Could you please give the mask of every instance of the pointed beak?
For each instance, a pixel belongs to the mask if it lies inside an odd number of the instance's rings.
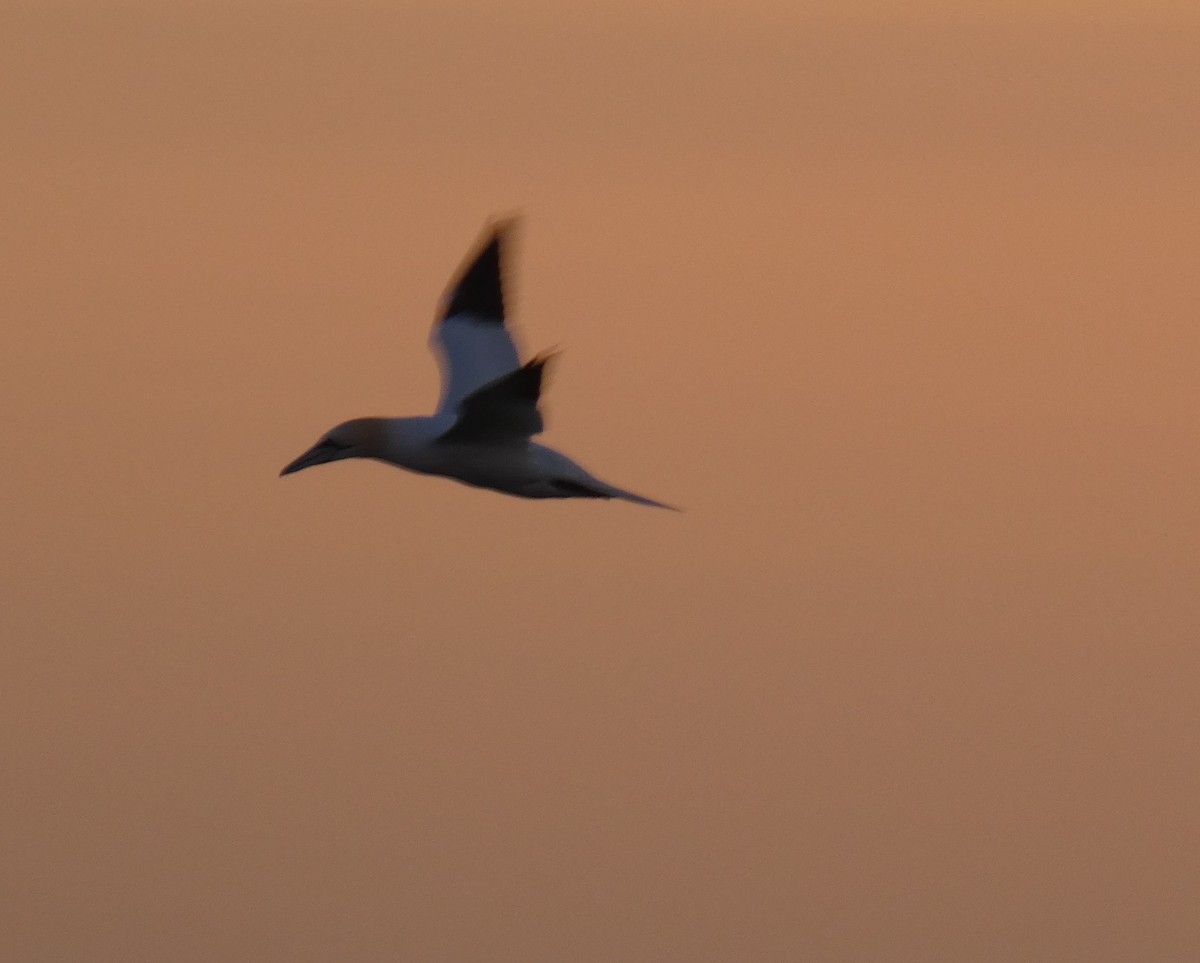
[[[280,477],[308,468],[342,458],[345,454],[345,450],[327,442],[321,442],[301,455],[282,469]]]

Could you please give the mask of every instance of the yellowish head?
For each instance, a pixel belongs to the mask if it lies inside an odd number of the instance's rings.
[[[325,434],[316,444],[282,469],[281,476],[325,463],[356,457],[372,457],[378,450],[379,418],[359,418],[342,423]]]

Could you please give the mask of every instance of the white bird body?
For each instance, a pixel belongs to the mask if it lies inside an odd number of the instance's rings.
[[[655,507],[672,507],[602,482],[564,454],[530,440],[544,429],[539,407],[542,373],[551,356],[540,355],[523,365],[505,319],[500,250],[511,224],[504,222],[495,225],[449,291],[448,305],[434,328],[432,342],[442,362],[443,386],[437,413],[430,417],[360,418],[338,425],[280,473],[287,474],[319,464],[354,457],[371,458],[417,473],[451,478],[465,484],[527,498],[617,498]]]

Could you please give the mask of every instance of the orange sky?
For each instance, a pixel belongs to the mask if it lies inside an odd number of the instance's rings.
[[[3,130],[4,506],[0,544],[2,937],[11,959],[700,963],[735,961],[1192,961],[1200,958],[1198,561],[1200,221],[1200,18],[1189,4],[924,4],[897,18],[882,2],[698,4],[276,3],[36,3],[0,13]],[[516,253],[515,316],[524,349],[565,348],[548,393],[548,440],[615,482],[686,507],[683,516],[618,504],[524,502],[362,462],[277,479],[279,468],[343,417],[424,412],[436,399],[436,369],[425,342],[436,298],[489,215],[524,212]]]

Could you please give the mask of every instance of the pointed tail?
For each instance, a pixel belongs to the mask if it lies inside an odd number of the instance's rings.
[[[606,483],[601,483],[596,486],[597,490],[607,497],[623,499],[641,505],[681,512],[681,508],[648,498]]]

